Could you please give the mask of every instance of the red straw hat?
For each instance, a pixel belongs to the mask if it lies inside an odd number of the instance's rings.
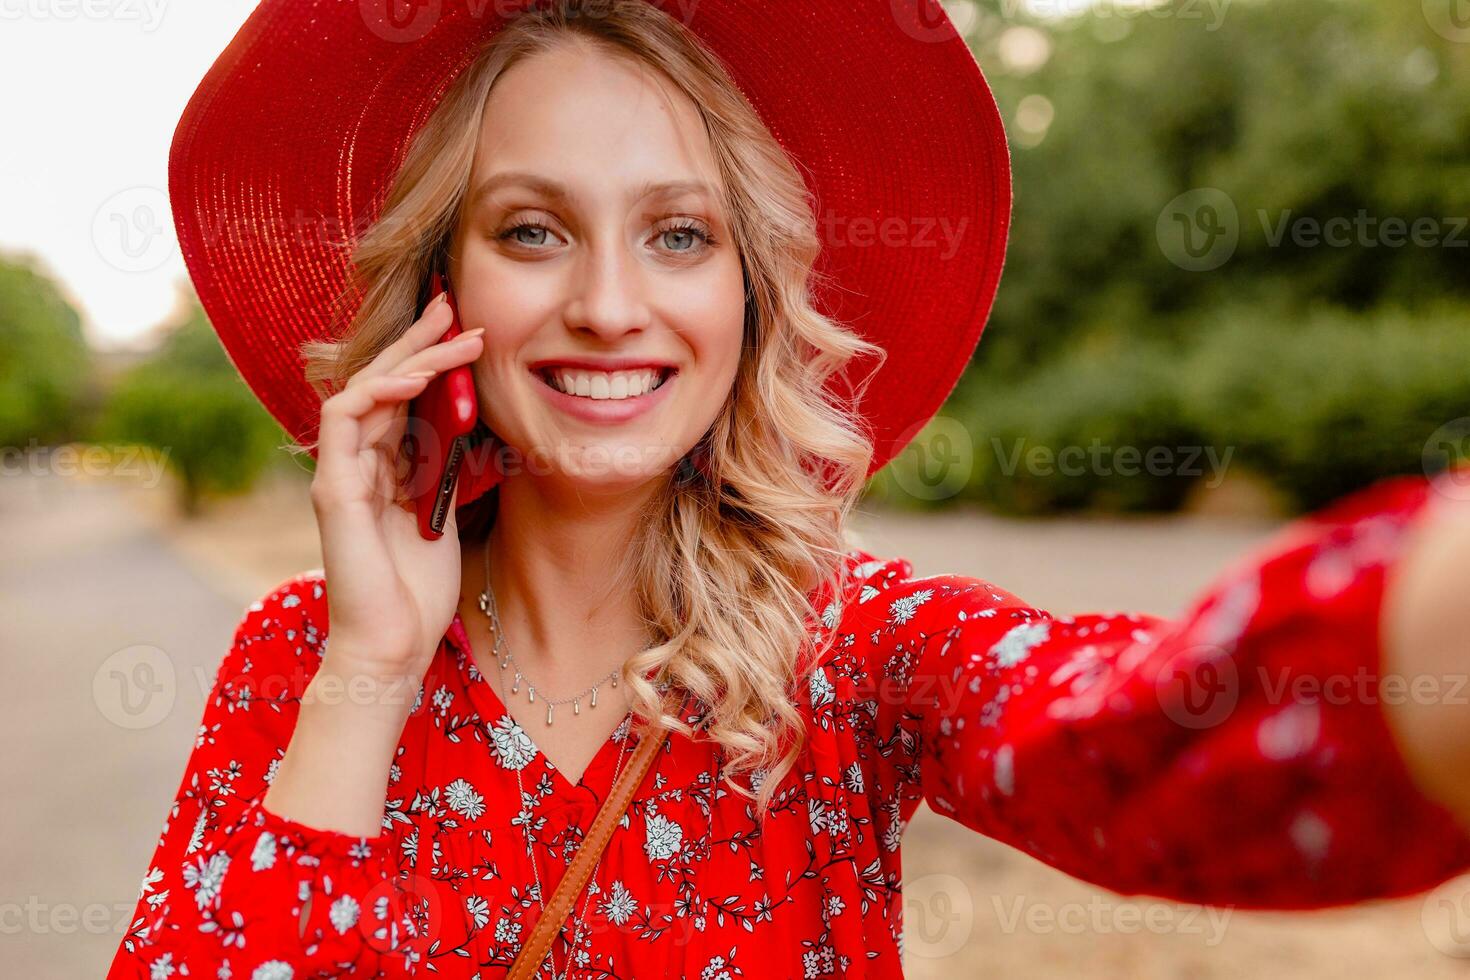
[[[1001,274],[1011,207],[1009,152],[995,101],[969,48],[934,0],[646,0],[684,22],[730,69],[736,83],[783,147],[796,159],[819,206],[818,227],[825,246],[818,267],[840,287],[822,312],[850,325],[889,354],[859,405],[875,443],[873,472],[898,454],[951,393],[979,341]],[[205,312],[243,378],[293,439],[314,442],[321,402],[304,377],[298,346],[307,339],[326,339],[334,299],[347,281],[346,256],[329,238],[354,236],[375,220],[412,137],[484,41],[533,0],[421,0],[410,15],[396,20],[397,0],[263,0],[203,78],[177,125],[169,162],[169,190],[181,251]],[[463,507],[496,481],[461,486],[456,502]]]

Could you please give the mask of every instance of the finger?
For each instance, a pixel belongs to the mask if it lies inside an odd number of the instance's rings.
[[[437,343],[406,358],[391,373],[405,375],[427,370],[437,374],[477,359],[483,350],[484,328],[478,328],[474,331],[465,333],[449,341]]]
[[[478,330],[462,339],[435,345],[408,359],[386,377],[408,377],[422,375],[430,378],[475,360],[482,350],[482,330]],[[388,461],[396,467],[399,446],[408,427],[409,404],[404,403],[380,403],[360,419],[361,434],[359,444],[369,442],[376,447],[386,451]]]
[[[376,440],[375,434],[369,434],[363,420],[379,405],[403,406],[423,389],[429,379],[425,376],[391,376],[371,378],[347,388],[323,402],[319,432],[317,470],[322,477],[331,482],[343,481],[342,485],[364,485],[366,480],[359,470],[359,453]]]
[[[384,375],[392,371],[408,357],[438,341],[449,328],[452,322],[451,312],[446,301],[437,297],[427,305],[419,318],[371,361],[357,372],[349,382],[358,378],[365,379]]]

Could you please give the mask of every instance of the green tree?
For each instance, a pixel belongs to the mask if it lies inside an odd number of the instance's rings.
[[[1261,472],[1301,506],[1313,506],[1382,475],[1421,471],[1427,437],[1467,413],[1470,390],[1459,349],[1470,349],[1470,227],[1470,48],[1434,26],[1453,0],[1389,4],[1376,0],[1236,0],[1228,4],[1174,3],[1143,10],[1109,2],[1067,18],[1031,15],[1060,3],[984,0],[969,39],[996,93],[1012,144],[1016,202],[1006,268],[986,335],[947,412],[966,421],[976,447],[1025,438],[1055,448],[1108,439],[1143,445],[1195,439]],[[1182,498],[1180,480],[1012,473],[979,465],[966,493],[993,505],[1029,512],[1076,508],[1168,507]],[[1203,192],[1226,199],[1234,241],[1209,268],[1190,264],[1168,250],[1172,204]],[[1424,240],[1404,240],[1403,230],[1418,223]],[[1321,233],[1333,221],[1339,234],[1332,243]]]
[[[213,331],[203,311],[192,295],[186,311],[169,329],[156,354],[121,377],[108,400],[99,435],[104,440],[145,444],[166,454],[166,460],[179,479],[181,509],[187,514],[197,513],[207,495],[246,491],[275,457],[275,450],[287,442],[287,436],[243,383]]]
[[[39,444],[62,442],[78,437],[83,427],[79,419],[90,385],[90,357],[76,310],[63,298],[51,280],[39,270],[31,258],[0,259],[0,446],[23,446],[33,439]]]

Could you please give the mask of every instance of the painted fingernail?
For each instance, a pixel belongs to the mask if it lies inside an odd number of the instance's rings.
[[[411,372],[405,375],[405,377],[417,379],[424,378],[430,378],[434,376],[436,372],[429,370],[425,370],[423,371]]]
[[[480,327],[460,333],[460,338],[466,338],[478,336],[484,333],[486,328]]]

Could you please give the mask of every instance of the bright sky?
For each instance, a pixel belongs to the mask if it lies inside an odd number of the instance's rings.
[[[257,0],[0,0],[0,145],[0,251],[35,253],[81,312],[90,340],[99,347],[133,346],[171,313],[187,274],[175,240],[167,199],[167,155],[173,131],[190,94],[253,8]],[[958,1],[946,5],[962,31],[974,12]],[[1049,3],[1059,10],[1085,0],[1011,0],[1026,7]]]
[[[254,7],[254,0],[0,0],[0,181],[0,252],[34,252],[81,312],[91,341],[101,347],[127,346],[170,315],[179,283],[188,281],[167,208],[167,154],[173,131],[191,92]]]

